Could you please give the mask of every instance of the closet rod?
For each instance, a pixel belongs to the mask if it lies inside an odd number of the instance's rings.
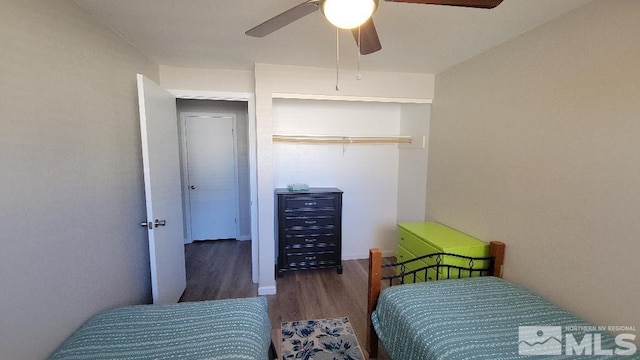
[[[286,142],[309,143],[326,143],[349,144],[355,143],[364,144],[411,144],[413,139],[409,136],[375,136],[371,137],[361,136],[335,136],[313,135],[273,135],[273,142]]]

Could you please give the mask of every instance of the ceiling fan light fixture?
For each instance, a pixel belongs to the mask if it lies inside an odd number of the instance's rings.
[[[377,0],[323,0],[321,7],[325,16],[330,23],[339,28],[346,29],[352,29],[358,27],[370,18],[377,8]]]

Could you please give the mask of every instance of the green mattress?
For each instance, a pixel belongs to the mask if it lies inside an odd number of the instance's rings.
[[[90,319],[60,346],[50,359],[54,360],[87,359],[256,359],[267,360],[271,342],[270,335],[271,326],[268,316],[266,299],[262,297],[241,299],[208,301],[163,305],[140,305],[118,308],[102,312]]]
[[[530,358],[537,359],[562,359],[567,354],[563,342],[567,339],[562,335],[550,337],[539,330],[543,329],[549,334],[558,334],[550,331],[561,330],[566,337],[567,331],[579,342],[592,330],[583,327],[592,325],[572,314],[557,307],[536,294],[496,277],[482,277],[393,286],[382,292],[372,318],[373,325],[385,349],[393,360],[468,359],[489,359],[493,360]],[[613,335],[599,331],[601,338],[601,349],[616,349]],[[616,356],[577,355],[576,351],[570,359],[610,359]],[[561,355],[548,355],[555,350],[562,350]],[[639,358],[636,354],[623,359]]]

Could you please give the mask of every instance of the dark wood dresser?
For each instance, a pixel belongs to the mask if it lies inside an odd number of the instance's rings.
[[[284,272],[305,269],[314,269],[336,267],[338,273],[342,274],[341,255],[341,237],[342,191],[336,188],[311,188],[305,191],[291,191],[283,188],[275,189],[277,205],[278,250],[277,273],[280,277]]]

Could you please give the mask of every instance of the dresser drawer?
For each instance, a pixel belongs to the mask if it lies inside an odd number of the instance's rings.
[[[332,226],[336,223],[336,217],[334,213],[326,214],[308,213],[310,214],[301,213],[296,214],[289,214],[285,216],[284,224],[285,228],[315,227],[319,227]]]
[[[285,243],[284,246],[299,245],[309,245],[332,244],[337,244],[337,237],[335,233],[330,232],[328,233],[319,234],[317,233],[311,233],[307,234],[303,233],[299,233],[287,234],[284,239]]]
[[[438,253],[442,252],[441,250],[433,246],[429,243],[423,240],[411,233],[402,228],[398,228],[398,245],[403,247],[417,257],[424,255]],[[425,262],[431,263],[435,263],[435,259],[425,259]]]
[[[416,256],[403,247],[398,245],[396,254],[397,262],[403,262],[409,260],[414,259]],[[405,272],[410,271],[416,270],[422,267],[427,266],[423,261],[415,261],[405,265]],[[424,282],[424,271],[419,271],[421,272],[416,273],[416,282]],[[413,274],[404,277],[404,283],[413,283]],[[400,274],[402,271],[402,266],[397,266],[396,269],[397,274]]]
[[[323,227],[293,228],[285,229],[283,232],[286,242],[289,238],[296,237],[296,238],[303,237],[307,237],[322,236],[324,235],[337,237],[337,231],[333,225],[329,225]]]
[[[336,251],[324,251],[320,252],[300,253],[286,253],[286,263],[289,267],[294,268],[314,267],[318,266],[322,266],[335,265],[337,262],[336,255]]]
[[[481,260],[471,261],[467,259],[450,257],[451,256],[443,258],[443,263],[457,266],[465,268],[470,268],[472,264],[474,268],[485,268],[490,264],[485,260]],[[471,273],[467,270],[461,270],[461,274],[460,277],[464,278],[470,276],[479,276],[479,273]],[[453,268],[449,270],[450,274],[450,278],[458,278],[458,274],[459,270]],[[464,254],[464,256],[479,257],[488,257],[488,255],[481,254],[473,255]],[[447,268],[441,269],[441,273],[446,277]]]
[[[287,245],[284,249],[285,253],[289,254],[300,253],[322,252],[329,251],[336,251],[336,243],[328,242],[322,242],[324,243],[308,244],[291,244]]]
[[[477,277],[481,275],[477,272],[469,272],[469,270],[460,270],[456,268],[452,268],[442,267],[440,270],[440,279],[454,279],[472,277]],[[450,257],[446,259],[442,263],[468,268],[469,264],[468,260],[462,259],[454,259]],[[474,268],[486,268],[487,264],[483,261],[475,261],[474,264]]]
[[[433,268],[427,270],[427,281],[429,281],[442,280],[446,278],[441,274],[438,276],[436,276],[437,273],[435,269]]]
[[[286,196],[284,199],[284,206],[287,212],[296,211],[332,211],[337,209],[337,200],[336,196]]]
[[[397,262],[400,262],[415,258],[415,256],[401,246],[398,246],[397,251]],[[426,271],[428,281],[442,280],[447,277],[442,275],[442,269],[439,276],[436,276],[437,272],[435,268],[431,268]],[[417,261],[405,265],[405,271],[411,271],[416,270],[420,268],[428,266],[425,262],[421,261]],[[420,271],[416,273],[416,282],[424,282],[425,271]],[[404,283],[413,283],[414,279],[413,275],[408,275],[404,277]],[[401,273],[401,269],[399,265],[396,270],[398,275]],[[452,268],[451,277],[454,278]],[[457,272],[456,275],[457,278]]]

